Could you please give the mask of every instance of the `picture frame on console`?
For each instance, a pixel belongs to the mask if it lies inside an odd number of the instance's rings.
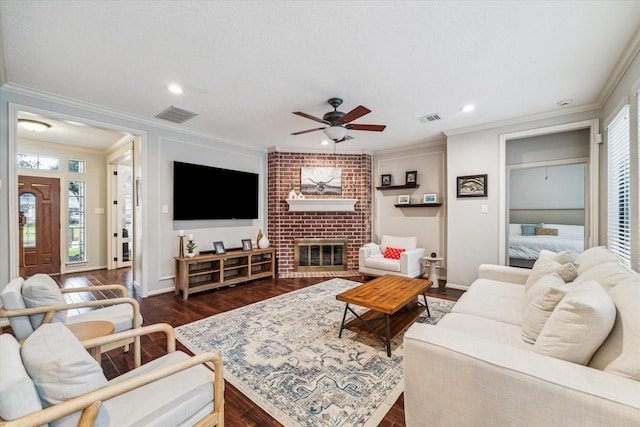
[[[227,253],[226,252],[224,245],[222,241],[215,241],[217,242],[213,242],[214,249],[216,254],[218,255],[223,254]]]
[[[242,250],[245,252],[249,252],[253,250],[251,239],[242,239]]]
[[[381,186],[385,187],[390,186],[391,186],[392,179],[392,175],[390,174],[382,174],[381,177]]]

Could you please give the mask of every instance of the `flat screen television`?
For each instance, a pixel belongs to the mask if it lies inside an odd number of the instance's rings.
[[[174,161],[173,180],[173,220],[236,219],[258,219],[259,178],[258,174]]]

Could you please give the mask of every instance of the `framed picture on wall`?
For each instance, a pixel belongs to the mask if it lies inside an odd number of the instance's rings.
[[[398,198],[398,204],[409,204],[410,202],[410,196],[408,195],[400,195]]]
[[[381,186],[385,187],[387,186],[391,186],[392,179],[392,175],[390,174],[382,174],[381,177]]]
[[[457,198],[476,197],[487,197],[487,174],[477,175],[461,176],[457,177]]]

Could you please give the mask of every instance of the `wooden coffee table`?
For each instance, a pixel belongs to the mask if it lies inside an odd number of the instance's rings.
[[[414,279],[391,275],[385,275],[337,295],[335,299],[346,303],[345,309],[339,335],[340,339],[344,329],[352,330],[362,334],[373,336],[385,343],[388,358],[391,356],[391,339],[417,318],[426,309],[430,318],[425,291],[432,285],[432,281],[421,279]],[[360,316],[351,308],[350,303],[370,309]],[[356,317],[345,324],[348,310]],[[421,293],[424,299],[424,305],[419,304],[418,297]]]

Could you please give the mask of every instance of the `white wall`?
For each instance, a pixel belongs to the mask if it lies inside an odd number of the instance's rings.
[[[568,165],[528,168],[511,170],[509,184],[509,209],[584,209],[584,196],[585,164],[579,164]]]
[[[500,160],[499,145],[500,135],[596,118],[600,116],[599,109],[586,112],[566,115],[463,133],[450,133],[447,140],[447,170],[448,204],[447,234],[448,284],[465,287],[471,284],[477,276],[478,266],[483,263],[500,264],[499,255],[499,182],[505,178],[499,176]],[[456,198],[456,176],[488,173],[488,196],[484,198]],[[481,213],[482,205],[486,205],[488,213]]]
[[[106,268],[107,263],[106,236],[106,211],[109,207],[107,203],[106,182],[106,158],[103,154],[88,150],[80,151],[73,147],[21,139],[18,146],[18,152],[28,154],[38,154],[59,159],[59,171],[42,171],[31,169],[18,169],[17,173],[21,175],[53,177],[60,179],[61,189],[60,195],[61,243],[61,273],[68,273],[102,268]],[[66,264],[67,256],[66,239],[68,235],[67,218],[68,207],[67,198],[68,181],[85,181],[85,215],[86,239],[86,262]],[[72,173],[67,171],[68,160],[85,160],[85,173]],[[101,213],[96,212],[96,209],[102,209]]]
[[[140,249],[142,258],[141,269],[136,280],[147,284],[149,295],[169,289],[170,277],[173,273],[173,256],[177,256],[177,241],[172,221],[168,220],[169,216],[162,214],[162,205],[170,202],[167,177],[170,173],[169,162],[171,154],[164,153],[162,147],[167,147],[167,140],[206,148],[206,157],[200,163],[209,161],[227,164],[244,165],[247,158],[253,171],[259,169],[262,189],[260,217],[254,224],[255,234],[259,228],[266,230],[266,151],[229,143],[175,127],[165,127],[157,121],[134,117],[125,114],[71,101],[4,87],[0,92],[0,288],[9,282],[9,262],[15,257],[16,249],[10,247],[9,177],[10,163],[16,159],[9,159],[9,135],[15,131],[15,122],[9,123],[9,107],[12,103],[17,105],[46,111],[75,118],[79,121],[105,125],[141,135],[142,143],[135,148],[142,151],[142,163],[134,166],[136,176],[140,167],[142,171],[142,205],[141,220],[143,227],[142,245],[138,245],[136,252]],[[236,235],[237,229],[230,224],[222,224],[218,227],[209,227],[207,238],[217,235],[223,236],[220,240]]]
[[[441,256],[446,252],[446,225],[447,211],[446,188],[446,148],[445,141],[415,148],[374,153],[373,158],[373,177],[374,187],[381,185],[381,174],[392,174],[392,185],[401,185],[405,183],[405,172],[410,171],[417,171],[417,181],[419,188],[415,189],[373,190],[373,240],[378,242],[383,234],[402,236],[418,236],[418,247],[426,248],[427,254],[434,252]],[[394,207],[400,195],[410,195],[412,203],[421,203],[424,193],[437,193],[441,207],[398,208]],[[446,278],[446,258],[439,266],[438,273],[442,278]]]

